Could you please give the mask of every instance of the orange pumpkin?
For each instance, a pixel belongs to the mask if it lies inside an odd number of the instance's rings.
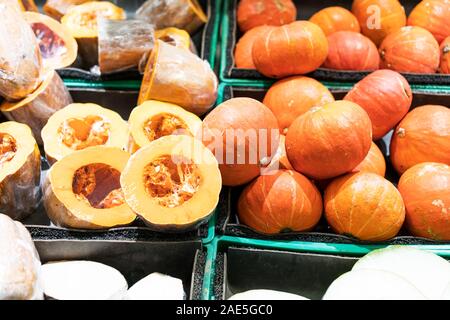
[[[321,29],[316,24],[306,21],[297,21],[290,24],[274,28],[267,33],[259,36],[255,40],[252,51],[253,61],[258,71],[266,76],[276,78],[308,73],[320,67],[327,57],[328,51],[328,43],[325,35]]]
[[[278,26],[290,23],[296,20],[297,10],[292,0],[241,0],[238,5],[237,12],[237,20],[240,31],[245,32],[257,26],[266,25]]]
[[[203,122],[203,132],[202,139],[204,143],[215,155],[219,163],[219,167],[222,175],[223,184],[229,186],[233,186],[245,184],[259,175],[262,167],[266,167],[270,162],[279,145],[279,130],[276,118],[270,110],[259,101],[249,98],[233,98],[221,104],[211,111],[205,118]]]
[[[450,166],[438,163],[425,162],[414,166],[407,170],[401,177],[399,184],[399,190],[403,198],[406,209],[406,224],[409,230],[413,235],[438,240],[450,241],[450,220],[448,216],[450,213]]]
[[[411,167],[419,163],[426,162],[438,162],[450,165],[450,109],[443,106],[433,105],[426,105],[414,109],[403,119],[397,127],[392,137],[390,148],[390,158],[393,165],[397,172],[401,174]]]
[[[378,46],[388,34],[396,31],[406,25],[407,20],[404,8],[398,0],[353,0],[352,11],[358,20],[361,28],[362,33],[368,37]]]
[[[447,37],[442,43],[440,47],[441,52],[440,71],[442,73],[446,74],[450,74],[450,37]]]
[[[433,36],[430,32],[420,27],[414,27],[408,26],[400,29],[388,35],[382,43],[379,49],[381,60],[381,67],[403,72],[422,73],[434,73],[438,70],[440,59],[439,45]]]
[[[410,108],[413,96],[410,86],[406,79],[400,74],[394,71],[388,70],[379,70],[372,73],[356,84],[345,96],[344,100],[351,101],[362,107],[368,114],[372,123],[373,139],[376,140],[380,139],[396,126],[400,120],[404,117]]]
[[[341,70],[351,70],[358,71],[377,70],[380,63],[380,58],[377,48],[370,39],[357,32],[345,31],[339,31],[328,36],[329,50],[327,58],[323,65],[326,68]]]
[[[383,241],[388,240],[396,236],[402,226],[405,219],[405,207],[401,196],[399,192],[392,183],[377,174],[365,172],[361,172],[343,176],[333,181],[327,188],[324,195],[324,201],[325,215],[329,224],[337,233],[347,235],[365,241]]]
[[[240,222],[259,232],[267,234],[275,234],[285,232],[297,231],[298,232],[310,230],[319,222],[323,210],[322,198],[319,192],[312,182],[302,175],[294,171],[284,170],[278,170],[274,174],[260,176],[245,188],[238,201],[238,214]]]
[[[441,43],[446,37],[450,36],[450,29],[449,25],[450,19],[450,0],[423,0],[416,6],[410,14],[407,21],[408,25],[421,27],[431,32],[438,42]]]
[[[235,61],[236,68],[252,69],[256,69],[256,68],[253,62],[252,53],[253,44],[256,38],[260,35],[267,33],[272,27],[270,26],[260,26],[253,28],[245,33],[240,39],[236,45],[235,54],[234,53]]]
[[[314,15],[308,20],[318,25],[324,32],[328,36],[335,32],[342,31],[347,31],[360,32],[360,26],[358,21],[354,15],[348,10],[342,7],[336,6],[323,9],[314,14]]]
[[[376,144],[372,142],[370,149],[367,155],[361,163],[357,167],[352,170],[353,173],[360,172],[369,172],[377,174],[384,177],[386,172],[386,163],[383,155],[381,151]]]
[[[286,138],[286,148],[288,159],[296,170],[314,179],[325,179],[332,178],[350,171],[363,161],[369,151],[372,139],[370,119],[365,111],[357,105],[348,101],[336,101],[321,107],[315,107],[296,119],[289,128]]]
[[[272,110],[278,121],[281,133],[286,134],[289,127],[296,118],[303,114],[311,108],[317,106],[321,106],[334,101],[334,97],[326,87],[316,80],[308,77],[300,76],[294,76],[289,78],[283,79],[273,84],[267,92],[264,98],[263,103]]]

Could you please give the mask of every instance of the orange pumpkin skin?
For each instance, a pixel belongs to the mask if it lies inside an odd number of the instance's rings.
[[[442,73],[446,74],[450,74],[450,37],[447,37],[442,43],[440,47],[441,54],[440,71]]]
[[[395,237],[401,228],[405,219],[405,207],[401,196],[399,192],[392,183],[377,174],[365,172],[351,174],[335,179],[327,188],[324,195],[325,216],[329,224],[336,233],[347,235],[365,241],[384,241]]]
[[[348,10],[342,7],[335,6],[323,9],[314,14],[309,20],[309,21],[314,23],[318,25],[324,32],[328,36],[336,32],[341,31],[347,31],[360,32],[360,26],[358,21],[354,15]]]
[[[235,186],[244,184],[250,181],[259,175],[262,168],[268,166],[279,145],[279,130],[276,118],[270,110],[259,101],[249,98],[233,98],[219,105],[208,114],[203,121],[202,139],[204,144],[214,153],[219,163],[223,184],[229,186]]]
[[[368,153],[372,142],[371,123],[367,113],[360,107],[352,102],[344,101],[336,101],[321,107],[313,108],[295,120],[289,128],[286,138],[286,150],[288,158],[295,170],[317,180],[328,179],[349,172],[362,162]]]
[[[401,72],[424,73],[434,73],[438,70],[440,59],[439,45],[431,33],[423,28],[410,26],[401,28],[397,31],[392,33],[385,38],[379,49],[381,60],[381,67],[394,70]]]
[[[419,163],[426,162],[436,162],[450,165],[450,109],[443,106],[431,105],[426,105],[414,109],[409,113],[405,117],[396,128],[392,137],[390,148],[390,158],[394,167],[399,174],[403,174],[409,168]]]
[[[260,176],[244,189],[238,201],[238,214],[240,222],[261,233],[268,234],[275,234],[288,231],[294,231],[298,232],[310,230],[319,222],[323,210],[322,198],[319,192],[312,182],[302,175],[294,171],[286,170],[278,170],[274,174]]]
[[[359,33],[348,31],[339,31],[328,36],[329,52],[326,60],[323,65],[326,68],[341,70],[351,70],[358,71],[377,70],[380,63],[380,59],[377,47],[374,44],[370,39]]]
[[[416,6],[410,14],[407,21],[408,25],[421,27],[431,32],[438,42],[441,43],[446,37],[450,36],[450,29],[449,25],[450,19],[450,0],[423,0]]]
[[[438,163],[425,162],[414,166],[409,169],[402,175],[398,186],[406,207],[406,225],[408,229],[413,235],[438,240],[450,241],[450,219],[447,217],[450,212],[450,166]]]
[[[253,28],[248,31],[241,37],[236,45],[235,52],[235,64],[237,68],[252,69],[256,69],[256,68],[253,62],[252,53],[253,44],[256,38],[260,35],[267,33],[273,26],[259,26],[254,28]]]
[[[296,118],[303,114],[311,108],[317,106],[322,106],[334,101],[334,97],[326,87],[317,80],[303,76],[294,76],[277,81],[270,87],[265,96],[263,102],[274,114],[277,118],[280,130],[285,135],[289,127]]]
[[[409,84],[405,78],[397,72],[389,70],[377,70],[358,82],[345,96],[344,100],[351,101],[362,107],[368,114],[371,120],[372,124],[373,139],[376,140],[380,139],[388,133],[391,129],[395,127],[398,123],[407,113],[411,107],[413,95]]]
[[[274,28],[267,33],[258,37],[255,40],[252,50],[253,61],[257,70],[265,76],[277,78],[308,73],[313,71],[320,67],[326,59],[328,52],[328,43],[325,35],[321,29],[315,24],[308,21],[297,21],[290,24]]]
[[[357,167],[352,170],[352,173],[363,172],[369,172],[377,174],[384,177],[386,172],[386,163],[383,155],[381,151],[376,144],[372,142],[370,149],[367,155],[361,163]]]
[[[406,25],[407,19],[404,8],[398,0],[353,0],[352,12],[358,20],[363,34],[368,37],[378,46],[388,34],[392,33]]]
[[[237,12],[237,20],[240,31],[245,32],[255,27],[263,25],[279,26],[293,22],[296,18],[297,12],[296,8],[292,0],[241,0],[238,5]]]

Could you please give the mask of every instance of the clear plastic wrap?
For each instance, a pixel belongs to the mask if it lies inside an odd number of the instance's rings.
[[[9,102],[5,102],[0,106],[0,110],[8,119],[27,124],[31,129],[39,145],[42,145],[41,131],[52,114],[58,110],[72,103],[72,99],[68,90],[61,79],[55,71],[51,71],[39,87],[30,95],[26,98],[16,103]]]
[[[98,41],[99,63],[100,70],[102,74],[117,72],[137,67],[142,57],[154,47],[155,35],[152,25],[143,21],[137,20],[119,20],[99,19],[98,24]]]
[[[0,2],[0,94],[9,100],[18,100],[24,98],[30,93],[34,91],[41,81],[41,57],[38,44],[35,36],[31,28],[18,11],[4,2]]]
[[[158,40],[148,60],[139,96],[139,104],[147,100],[156,100],[168,102],[176,104],[193,113],[200,116],[207,112],[216,101],[218,80],[215,74],[207,62],[202,60],[194,54],[187,50],[179,48]]]
[[[72,6],[81,4],[92,0],[47,0],[43,8],[43,11],[48,15],[58,20],[60,20],[66,13],[68,9]]]
[[[136,12],[136,18],[152,23],[157,30],[169,27],[174,27],[185,30],[191,34],[192,34],[207,21],[207,17],[197,0],[146,0]]]

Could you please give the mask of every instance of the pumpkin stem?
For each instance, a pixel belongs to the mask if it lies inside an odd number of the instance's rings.
[[[397,135],[401,138],[405,137],[406,133],[406,130],[403,128],[399,128],[397,131]]]
[[[263,157],[265,158],[260,159],[260,163],[259,163],[261,167],[265,167],[269,165],[271,161],[272,160],[268,157]]]
[[[445,45],[447,46],[444,46],[443,50],[443,54],[446,54],[450,52],[450,45]]]

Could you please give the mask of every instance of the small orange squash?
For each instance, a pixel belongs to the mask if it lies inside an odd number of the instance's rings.
[[[259,26],[251,29],[244,34],[239,40],[236,45],[234,57],[235,57],[235,63],[237,68],[252,69],[256,69],[256,68],[253,62],[252,54],[252,50],[255,39],[260,35],[267,33],[272,27],[264,25],[265,26]]]
[[[400,74],[394,71],[388,70],[379,70],[372,73],[357,83],[345,96],[344,100],[351,101],[362,107],[368,114],[372,123],[373,139],[376,140],[380,139],[390,131],[406,114],[409,110],[412,103],[413,95],[410,86],[405,78]]]
[[[376,144],[372,142],[369,152],[365,158],[357,167],[352,170],[353,173],[360,172],[371,172],[379,175],[384,177],[386,172],[386,163],[383,155],[381,151]]]
[[[336,6],[332,7],[328,7],[319,11],[308,20],[318,25],[324,32],[328,36],[336,32],[341,31],[347,31],[360,32],[360,26],[358,21],[354,15],[348,10],[342,7]]]
[[[346,175],[335,180],[327,187],[324,197],[324,203],[326,218],[329,224],[337,233],[347,235],[365,241],[383,241],[388,240],[396,236],[402,226],[405,219],[405,207],[401,196],[399,192],[392,183],[377,174],[365,172]]]
[[[381,58],[381,67],[403,72],[422,73],[434,73],[438,70],[440,59],[439,44],[430,32],[420,27],[414,27],[408,26],[400,29],[388,35],[381,44],[379,50]]]
[[[235,186],[244,184],[250,181],[259,175],[262,167],[266,167],[270,162],[279,145],[279,130],[277,121],[270,109],[258,101],[250,98],[233,98],[221,104],[212,110],[205,118],[203,122],[203,142],[215,155],[219,163],[223,184],[229,186]]]
[[[335,177],[350,171],[363,161],[369,151],[372,139],[370,118],[362,108],[352,102],[344,101],[336,101],[321,107],[313,108],[295,120],[289,128],[286,138],[286,148],[288,159],[296,170],[312,178],[321,180]]]
[[[296,118],[315,106],[321,106],[334,101],[334,97],[326,87],[317,80],[303,76],[294,76],[286,79],[279,80],[270,87],[265,96],[263,102],[274,114],[277,118],[280,130],[283,134],[287,133],[289,127]]]
[[[328,43],[325,35],[321,29],[315,24],[308,21],[297,21],[290,24],[277,27],[264,34],[259,36],[255,41],[252,50],[253,61],[258,71],[266,76],[277,78],[293,75],[309,73],[320,67],[327,57],[328,51]]]
[[[323,65],[326,68],[341,70],[351,70],[358,71],[377,70],[380,63],[380,58],[377,48],[370,39],[357,32],[345,31],[339,31],[328,36],[329,52],[326,60]]]
[[[440,72],[446,74],[450,74],[450,37],[447,37],[442,43],[440,47],[441,53]]]
[[[238,201],[238,214],[240,222],[259,232],[267,234],[274,234],[294,231],[298,232],[310,230],[319,222],[323,210],[322,198],[319,192],[312,182],[302,175],[294,171],[284,170],[278,170],[273,174],[260,176],[244,189]]]
[[[292,0],[241,0],[238,5],[237,12],[237,20],[240,31],[245,32],[257,26],[266,25],[278,26],[290,23],[296,20],[297,10]]]
[[[433,105],[426,105],[414,109],[403,119],[397,127],[392,137],[390,148],[390,156],[392,164],[398,173],[402,174],[408,169],[416,164],[424,162],[438,162],[450,165],[450,109],[443,106]]]
[[[399,190],[403,198],[406,209],[406,224],[409,230],[413,235],[438,240],[450,241],[450,219],[447,218],[450,213],[450,167],[444,164],[425,162],[414,166],[407,170],[401,177],[399,184]]]
[[[446,37],[450,36],[450,29],[449,25],[450,19],[450,0],[423,0],[413,9],[408,18],[407,25],[421,27],[431,32],[438,42],[441,43]]]
[[[388,34],[396,31],[406,25],[407,19],[404,8],[398,0],[353,0],[352,12],[358,20],[361,27],[362,33],[368,37],[378,46]]]

